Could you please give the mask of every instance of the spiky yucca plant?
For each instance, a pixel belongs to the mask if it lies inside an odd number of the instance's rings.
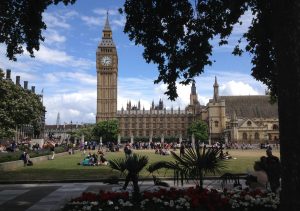
[[[112,160],[109,161],[109,166],[114,170],[120,171],[122,175],[123,174],[126,174],[125,180],[125,184],[124,184],[123,188],[125,191],[130,181],[132,181],[134,190],[134,194],[137,195],[139,194],[139,187],[138,185],[139,173],[148,163],[148,157],[135,154],[132,155],[125,158],[120,158]]]
[[[180,157],[175,152],[171,152],[173,157],[175,161],[159,161],[150,165],[148,168],[148,172],[152,173],[157,170],[162,169],[169,169],[174,171],[174,181],[177,181],[181,180],[181,183],[183,183],[183,180],[192,180],[201,188],[203,188],[203,183],[204,175],[208,173],[216,174],[220,172],[225,166],[223,161],[220,157],[221,149],[217,148],[206,148],[205,146],[202,148],[198,146],[195,148],[187,148],[185,154]]]

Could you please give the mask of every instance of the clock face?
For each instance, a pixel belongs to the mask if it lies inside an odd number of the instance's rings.
[[[101,60],[102,65],[104,66],[108,66],[112,64],[112,58],[108,56],[104,56]]]

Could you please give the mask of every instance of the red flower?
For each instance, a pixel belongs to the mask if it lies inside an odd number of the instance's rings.
[[[195,197],[196,198],[192,198],[191,203],[193,208],[194,207],[195,208],[199,206],[200,202],[199,204],[199,199]]]

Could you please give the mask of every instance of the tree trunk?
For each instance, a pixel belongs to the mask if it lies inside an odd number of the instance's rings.
[[[140,192],[139,186],[138,183],[138,176],[136,175],[132,175],[131,179],[132,178],[133,185],[133,189],[135,196],[138,196]]]
[[[131,177],[129,173],[128,173],[125,179],[125,182],[123,186],[123,190],[126,190],[129,183],[131,179]]]
[[[277,15],[276,19],[275,42],[275,49],[277,53],[278,69],[278,104],[279,114],[280,136],[280,149],[281,163],[282,167],[281,172],[282,179],[281,184],[282,189],[280,197],[280,209],[292,211],[295,210],[300,210],[300,202],[299,198],[300,188],[300,110],[300,50],[299,46],[300,42],[300,2],[298,1],[279,0],[276,11]]]

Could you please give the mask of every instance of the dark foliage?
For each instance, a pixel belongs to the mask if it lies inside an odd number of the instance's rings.
[[[66,5],[75,3],[76,0],[44,0],[40,1],[32,0],[26,0],[22,1],[18,0],[5,0],[0,2],[0,43],[4,43],[7,47],[6,54],[8,58],[12,60],[16,60],[16,55],[24,52],[23,46],[26,46],[26,50],[27,50],[33,58],[34,54],[34,50],[39,50],[40,41],[44,41],[44,37],[41,36],[42,30],[46,29],[46,25],[42,19],[42,15],[48,6],[62,2]]]

